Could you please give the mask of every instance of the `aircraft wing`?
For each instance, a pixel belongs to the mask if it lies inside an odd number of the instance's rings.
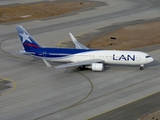
[[[53,67],[56,68],[61,68],[72,67],[85,65],[89,65],[93,63],[104,62],[103,60],[99,59],[91,59],[93,60],[88,60],[76,62],[64,64]]]
[[[69,34],[70,36],[77,49],[90,49],[88,48],[77,41],[75,37],[70,33]]]

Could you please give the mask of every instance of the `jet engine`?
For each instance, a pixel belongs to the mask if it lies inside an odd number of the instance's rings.
[[[91,67],[92,71],[103,71],[104,69],[104,64],[102,63],[92,63]]]

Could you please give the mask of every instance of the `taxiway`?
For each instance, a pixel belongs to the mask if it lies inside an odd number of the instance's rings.
[[[107,65],[104,72],[95,72],[88,70],[79,72],[74,69],[59,69],[47,68],[41,60],[36,60],[32,58],[25,56],[16,55],[11,53],[16,52],[22,48],[20,41],[16,33],[15,26],[16,24],[20,24],[43,46],[55,47],[61,42],[70,40],[68,33],[71,32],[76,36],[81,36],[82,43],[97,35],[102,32],[103,32],[101,28],[105,28],[106,32],[109,32],[127,24],[128,25],[143,20],[144,22],[150,20],[158,20],[160,16],[159,14],[160,10],[160,0],[115,0],[100,0],[103,4],[100,6],[87,10],[69,14],[62,17],[54,17],[51,19],[42,19],[30,21],[0,24],[0,45],[1,49],[0,54],[0,77],[12,80],[16,84],[12,84],[13,90],[7,91],[8,93],[0,96],[0,119],[3,120],[75,120],[85,120],[116,108],[130,103],[160,91],[160,80],[159,82],[160,74],[160,51],[159,46],[151,46],[150,49],[142,48],[140,50],[145,50],[156,60],[152,63],[145,66],[147,67],[142,71],[139,70],[139,66],[119,66]],[[12,1],[5,1],[4,4],[10,3]],[[22,0],[18,0],[17,2],[22,2]]]

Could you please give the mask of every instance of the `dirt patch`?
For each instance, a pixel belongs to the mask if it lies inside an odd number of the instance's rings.
[[[1,6],[0,9],[0,23],[5,22],[10,22],[24,20],[28,20],[40,18],[44,18],[48,17],[61,15],[66,13],[82,9],[94,6],[94,3],[92,2],[81,2],[67,1],[69,2],[61,1],[49,1],[47,2],[42,2],[26,4],[13,5],[9,6]]]
[[[13,85],[12,82],[3,78],[0,78],[0,96],[4,94],[11,89]]]
[[[115,31],[111,33],[105,35],[97,38],[93,40],[86,43],[86,45],[92,48],[101,49],[108,49],[123,50],[136,48],[146,46],[157,44],[160,44],[160,22],[149,22],[151,23],[140,24],[129,26],[123,28]]]
[[[152,113],[148,115],[138,119],[139,120],[160,120],[160,111],[158,111],[153,113]]]
[[[87,46],[91,48],[102,49],[110,49],[123,50],[136,48],[146,46],[157,44],[160,44],[160,32],[159,34],[160,28],[160,22],[153,22],[151,23],[139,24],[125,27],[121,29],[115,31],[111,33],[97,38],[86,43]],[[29,4],[23,4],[8,6],[4,6],[0,7],[0,23],[6,22],[10,22],[24,20],[28,20],[40,18],[44,18],[48,17],[61,15],[67,13],[78,10],[94,6],[95,4],[92,2],[83,2],[67,1],[69,2],[61,1],[49,1],[47,2],[41,2]]]

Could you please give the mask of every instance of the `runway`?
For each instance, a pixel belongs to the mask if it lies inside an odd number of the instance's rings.
[[[37,60],[27,56],[18,55],[12,54],[22,49],[18,36],[16,34],[15,25],[20,24],[43,46],[47,46],[54,47],[60,45],[61,42],[70,40],[68,33],[70,32],[77,36],[82,43],[89,40],[98,35],[103,34],[103,32],[110,32],[118,28],[135,23],[143,22],[151,20],[159,20],[160,15],[159,14],[160,11],[159,6],[160,1],[156,0],[137,0],[133,1],[129,0],[106,0],[99,0],[104,4],[95,8],[66,15],[62,17],[54,17],[51,19],[41,19],[33,21],[29,21],[12,23],[7,24],[7,23],[0,25],[0,49],[1,47],[0,56],[0,78],[4,78],[11,81],[10,86],[15,89],[7,89],[2,92],[8,94],[1,94],[0,99],[0,119],[3,120],[86,120],[98,115],[126,105],[140,99],[160,91],[159,87],[160,83],[159,78],[160,66],[160,52],[159,45],[149,47],[141,48],[138,50],[147,51],[155,60],[153,63],[146,65],[144,70],[140,71],[138,66],[123,66],[107,65],[104,72],[95,72],[88,70],[79,72],[75,69],[59,69],[47,68],[41,60]],[[1,5],[8,4],[14,4],[13,1],[1,1]],[[21,0],[16,0],[16,2],[24,2]],[[57,65],[55,62],[53,65]]]

